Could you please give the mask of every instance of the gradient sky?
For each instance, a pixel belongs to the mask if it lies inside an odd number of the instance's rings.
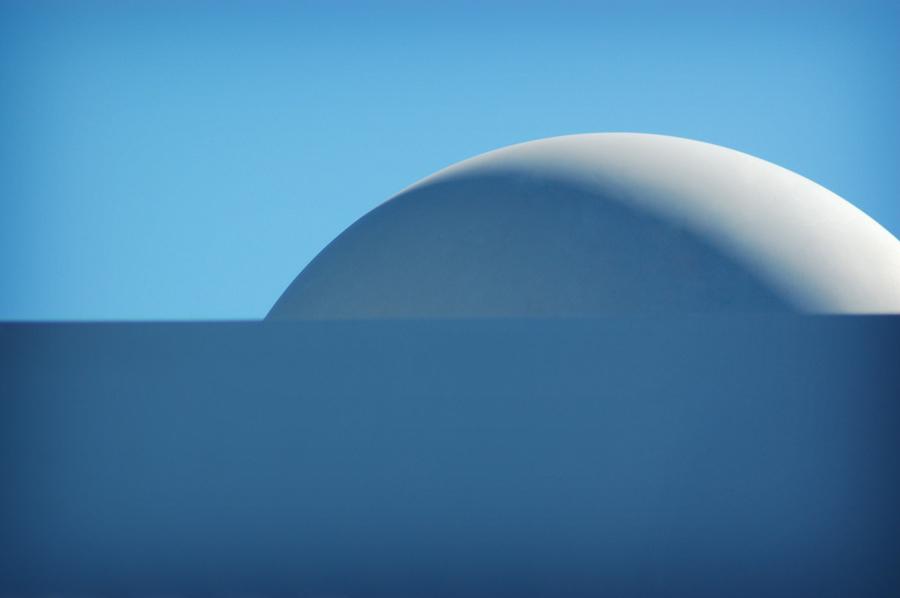
[[[743,150],[801,173],[852,201],[896,235],[900,235],[900,122],[900,11],[894,2],[647,2],[537,3],[321,2],[317,3],[49,2],[1,1],[0,16],[0,320],[260,318],[313,256],[359,216],[416,180],[456,161],[505,145],[553,135],[607,131],[639,131],[684,136]]]

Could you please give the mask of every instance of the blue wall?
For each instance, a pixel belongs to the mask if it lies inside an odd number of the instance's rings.
[[[900,410],[899,319],[886,317],[721,318],[304,323],[0,325],[0,460],[0,593],[9,595],[576,596],[892,596],[900,585]]]

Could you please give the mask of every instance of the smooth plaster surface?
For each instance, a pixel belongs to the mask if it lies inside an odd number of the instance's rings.
[[[707,143],[659,135],[610,133],[557,137],[502,148],[453,165],[409,187],[350,226],[299,275],[271,310],[269,319],[403,317],[588,316],[617,314],[790,312],[839,314],[900,313],[900,241],[847,201],[806,178],[756,157]]]

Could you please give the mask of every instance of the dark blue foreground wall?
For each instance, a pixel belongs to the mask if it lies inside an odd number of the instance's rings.
[[[893,595],[900,583],[900,317],[804,317],[495,321],[402,321],[335,323],[86,324],[0,326],[2,489],[0,496],[0,595],[49,595],[532,596]]]

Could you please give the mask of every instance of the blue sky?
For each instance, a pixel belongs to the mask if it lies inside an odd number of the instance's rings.
[[[656,2],[528,3],[329,2],[311,3],[45,2],[3,1],[0,12],[0,320],[262,318],[289,282],[328,242],[361,215],[415,180],[454,162],[508,144],[554,135],[603,131],[642,131],[695,138],[743,150],[794,170],[841,194],[900,236],[900,126],[896,107],[900,105],[900,11],[893,2]]]

